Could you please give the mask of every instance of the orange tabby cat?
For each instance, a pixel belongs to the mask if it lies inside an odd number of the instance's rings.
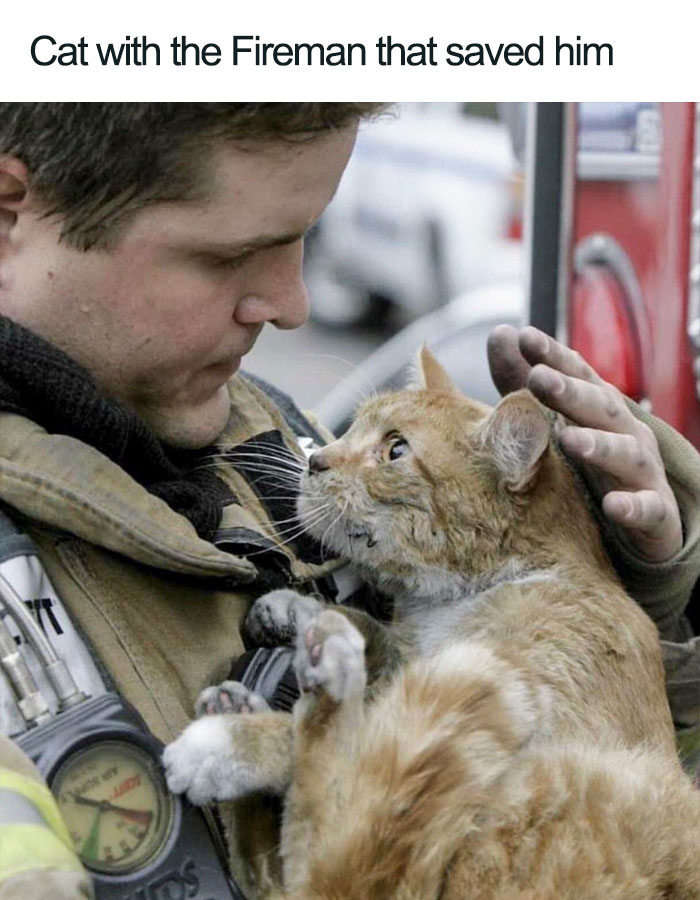
[[[623,591],[606,556],[576,478],[550,441],[550,417],[528,392],[507,396],[494,411],[463,396],[426,350],[421,353],[422,387],[375,398],[364,405],[346,436],[314,454],[302,479],[298,512],[316,538],[353,562],[394,601],[394,620],[388,627],[350,610],[325,609],[313,599],[282,590],[258,599],[249,616],[250,629],[271,641],[296,631],[296,667],[303,693],[291,716],[270,711],[263,700],[233,682],[204,693],[202,709],[222,697],[232,713],[198,718],[164,753],[169,785],[197,802],[236,798],[262,790],[285,795],[282,834],[283,886],[261,885],[266,895],[295,900],[663,900],[700,898],[700,798],[677,763],[656,630],[649,619]]]

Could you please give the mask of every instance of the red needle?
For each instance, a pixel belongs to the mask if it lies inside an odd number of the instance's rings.
[[[153,814],[151,811],[128,809],[114,806],[109,808],[118,813],[124,817],[144,826],[145,827],[149,827]]]
[[[146,827],[149,826],[153,815],[152,811],[132,809],[121,807],[113,804],[106,800],[96,800],[78,795],[74,795],[73,799],[75,803],[97,807],[103,811],[114,811],[122,816]]]

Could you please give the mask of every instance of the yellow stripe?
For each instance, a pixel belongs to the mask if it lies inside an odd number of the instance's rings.
[[[24,776],[5,768],[0,768],[0,788],[11,790],[26,798],[37,808],[49,827],[70,851],[74,853],[73,844],[68,830],[63,820],[55,800],[48,787],[44,784],[34,779]]]
[[[0,825],[0,883],[25,872],[43,869],[57,869],[67,871],[85,872],[73,850],[68,848],[54,833],[44,826],[29,824]]]

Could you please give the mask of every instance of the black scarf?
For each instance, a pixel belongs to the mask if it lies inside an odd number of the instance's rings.
[[[222,506],[230,496],[228,489],[210,468],[200,464],[215,451],[211,447],[193,452],[165,447],[138,416],[116,401],[101,394],[92,376],[82,367],[57,348],[6,317],[0,316],[0,410],[21,414],[40,425],[50,433],[66,434],[92,446],[116,463],[151,493],[165,501],[172,509],[188,518],[202,538],[211,540],[218,527]]]

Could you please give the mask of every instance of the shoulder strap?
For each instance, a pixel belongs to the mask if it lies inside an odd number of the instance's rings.
[[[21,531],[9,516],[0,508],[0,564],[10,559],[20,556],[35,552],[33,543],[28,535]]]

